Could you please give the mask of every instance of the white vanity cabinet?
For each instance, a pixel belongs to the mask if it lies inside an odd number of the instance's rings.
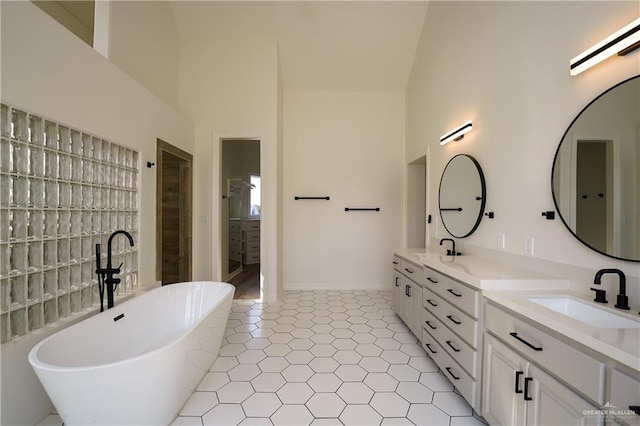
[[[394,268],[392,293],[393,299],[393,306],[396,312],[419,340],[421,336],[421,318],[422,280],[422,267],[414,262],[396,255],[393,260]]]
[[[566,339],[549,333],[540,327],[514,315],[489,302],[485,308],[485,320],[486,332],[484,350],[482,409],[483,416],[492,425],[507,425],[522,424],[533,425],[556,424],[569,425],[602,424],[597,412],[604,404],[605,377],[607,362],[568,343]]]
[[[478,290],[426,266],[424,270],[425,283],[422,296],[422,308],[423,346],[443,372],[476,411],[480,412],[480,391],[479,384],[481,376],[481,350],[482,338],[480,320],[480,302],[481,296]]]
[[[597,408],[560,382],[491,335],[487,335],[485,341],[483,392],[483,404],[482,409],[483,417],[492,425],[592,425],[599,424],[598,415],[585,415],[585,412],[596,412]]]

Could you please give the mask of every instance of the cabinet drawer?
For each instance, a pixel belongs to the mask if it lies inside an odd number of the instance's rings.
[[[491,304],[487,304],[485,311],[485,326],[490,332],[504,341],[510,346],[524,354],[528,358],[549,371],[598,404],[604,404],[604,382],[605,364],[576,348],[565,343],[533,325],[519,319]]]
[[[422,286],[424,281],[424,275],[421,266],[416,265],[404,259],[401,259],[400,266],[400,271],[406,276],[415,282]]]
[[[428,342],[422,344],[441,370],[444,375],[458,390],[461,394],[474,409],[478,410],[478,399],[479,399],[477,382],[457,364],[455,360],[437,343],[437,339],[433,338],[427,330],[423,328],[423,337],[426,333],[426,339],[422,339]],[[430,346],[435,352],[429,350]]]
[[[467,286],[455,280],[432,269],[425,267],[424,272],[425,286],[430,288],[444,299],[448,301],[473,317],[478,319],[480,302],[480,295],[478,291]]]
[[[250,231],[245,233],[245,241],[249,242],[254,241],[260,241],[260,232],[258,231]]]
[[[470,346],[446,327],[437,319],[436,319],[425,309],[423,316],[423,320],[424,328],[428,328],[430,332],[444,350],[458,362],[465,371],[475,378],[478,374],[477,367],[477,351]]]
[[[245,257],[244,263],[247,264],[258,263],[260,260],[260,253],[258,252],[254,252],[250,253],[245,253],[244,259]]]
[[[246,242],[245,245],[245,251],[252,251],[259,250],[260,248],[260,242],[258,241],[254,241],[252,242]]]
[[[394,269],[399,270],[401,270],[402,266],[401,267],[402,262],[401,258],[399,256],[395,255],[394,254],[392,262]]]
[[[452,331],[469,344],[472,348],[477,349],[478,345],[479,330],[477,321],[473,319],[456,307],[445,301],[441,298],[436,301],[437,297],[427,287],[423,289],[423,306]]]
[[[229,249],[232,251],[240,251],[242,247],[241,241],[239,240],[230,240],[229,245]]]
[[[618,410],[631,410],[630,406],[636,407],[640,406],[640,377],[636,376],[632,377],[622,372],[615,368],[610,369],[610,395],[607,401],[613,406],[617,407]],[[636,425],[640,424],[640,414],[633,416],[620,416],[622,421],[631,425]]]
[[[260,229],[260,222],[258,221],[245,221],[242,226],[245,231],[259,231]]]
[[[241,230],[241,226],[239,222],[235,221],[231,221],[229,225],[229,228],[230,232],[240,232]]]

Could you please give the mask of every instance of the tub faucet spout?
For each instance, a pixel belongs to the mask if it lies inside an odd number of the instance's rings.
[[[126,230],[119,230],[112,233],[108,239],[107,256],[107,264],[106,268],[100,268],[100,244],[96,244],[96,259],[97,267],[96,272],[98,276],[100,297],[101,301],[101,311],[104,311],[103,302],[103,295],[105,288],[107,295],[107,309],[114,307],[114,292],[121,279],[114,276],[121,273],[122,262],[117,268],[113,268],[112,259],[112,242],[114,237],[119,234],[123,234],[129,241],[131,247],[135,244],[132,237]]]

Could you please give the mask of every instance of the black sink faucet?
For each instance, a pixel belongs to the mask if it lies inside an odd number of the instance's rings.
[[[107,295],[107,309],[114,307],[114,293],[115,289],[120,282],[120,278],[116,278],[115,275],[120,274],[122,265],[121,263],[116,269],[112,266],[112,242],[114,237],[119,234],[125,235],[129,241],[131,247],[135,244],[132,237],[126,230],[117,230],[111,234],[108,240],[107,264],[106,268],[100,268],[100,261],[101,256],[100,249],[100,244],[96,244],[96,263],[97,265],[96,272],[98,276],[98,281],[101,306],[101,313],[104,309],[103,304],[103,294],[106,287]]]
[[[617,296],[617,302],[615,305],[616,308],[626,310],[630,309],[628,302],[628,297],[626,294],[626,278],[624,274],[621,270],[617,269],[610,268],[608,269],[602,269],[597,272],[594,278],[594,284],[601,284],[601,277],[605,274],[611,273],[613,274],[617,274],[619,278],[619,293]]]
[[[453,239],[449,238],[443,238],[442,240],[441,238],[439,245],[442,246],[444,241],[450,241],[452,245],[452,247],[451,249],[447,249],[447,255],[455,256],[457,255],[461,255],[461,253],[457,252],[455,246],[455,242]]]

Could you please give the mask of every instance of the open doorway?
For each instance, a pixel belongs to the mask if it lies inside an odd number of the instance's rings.
[[[427,207],[426,195],[427,187],[427,165],[426,156],[423,156],[407,164],[406,175],[406,246],[409,248],[425,248],[428,244],[428,228],[426,227]]]
[[[192,180],[193,161],[192,155],[170,144],[158,139],[156,163],[157,174],[156,213],[157,220],[156,227],[156,278],[164,285],[178,282],[191,281],[192,263]]]
[[[231,139],[221,139],[221,192],[223,196],[220,213],[222,233],[221,237],[222,279],[236,286],[235,299],[260,299],[260,250],[261,206],[260,141],[256,139]]]

